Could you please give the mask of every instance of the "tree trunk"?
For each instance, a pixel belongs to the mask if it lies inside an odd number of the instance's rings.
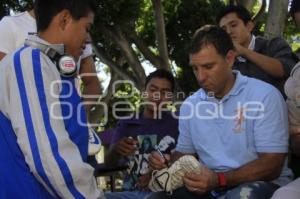
[[[254,5],[256,1],[257,0],[241,0],[240,3],[242,5],[249,11],[251,12]]]
[[[160,57],[161,57],[164,64],[162,64],[163,68],[170,70],[169,57],[168,55],[167,42],[165,30],[164,16],[163,11],[164,9],[161,0],[152,0],[153,8],[154,8],[155,28],[156,39],[158,43],[158,48]]]
[[[288,11],[288,0],[270,0],[270,2],[268,14],[265,31],[265,37],[270,38],[276,37],[278,36],[282,38],[285,25],[285,22]]]
[[[118,26],[110,28],[103,26],[102,28],[102,32],[112,39],[120,48],[121,51],[123,55],[126,59],[129,65],[131,66],[132,70],[136,76],[136,85],[138,89],[142,90],[144,86],[146,75],[145,77],[145,72],[137,56],[137,55],[133,49],[131,43],[128,39],[123,33],[120,27]]]
[[[93,44],[92,46],[96,56],[101,60],[101,62],[105,64],[112,70],[120,77],[124,79],[129,80],[135,83],[136,83],[132,77],[127,73],[123,70],[122,69],[118,64],[114,62],[111,58],[107,57],[108,56],[104,54],[103,50],[100,49]]]
[[[266,0],[262,0],[262,2],[261,6],[259,10],[252,18],[253,21],[255,25],[261,20],[265,12],[266,4]]]
[[[131,39],[132,41],[145,58],[146,59],[155,67],[159,68],[163,68],[166,66],[163,62],[161,57],[160,56],[153,53],[149,48],[145,42],[139,37],[135,31],[136,30],[128,29],[126,30],[125,30],[127,34]]]

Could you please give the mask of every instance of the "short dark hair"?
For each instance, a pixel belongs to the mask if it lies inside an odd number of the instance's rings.
[[[51,22],[51,21],[55,15],[56,15],[60,12],[65,9],[69,11],[74,20],[78,20],[83,17],[87,16],[90,11],[94,12],[95,14],[96,10],[96,4],[95,0],[35,0],[34,7],[35,14],[37,26],[37,30],[38,32],[46,30]]]
[[[295,16],[293,15],[297,12],[300,12],[300,1],[298,0],[293,0],[291,4],[290,10],[290,14],[293,18]]]
[[[224,30],[218,26],[214,25],[205,25],[196,31],[192,39],[189,49],[189,54],[194,54],[198,52],[204,47],[208,46],[209,45],[213,45],[218,53],[222,56],[225,57],[227,54],[229,50],[234,50],[234,46],[231,38],[229,34]]]
[[[244,23],[245,24],[252,20],[250,12],[244,7],[240,5],[228,5],[222,10],[221,11],[217,17],[217,22],[220,23],[220,20],[225,16],[228,14],[232,13],[236,13],[237,17],[241,19]]]
[[[160,78],[167,79],[171,84],[171,91],[174,92],[175,86],[175,81],[174,77],[171,72],[168,71],[164,69],[157,69],[157,70],[149,74],[146,78],[145,84],[145,88],[146,88],[149,82],[154,78]]]

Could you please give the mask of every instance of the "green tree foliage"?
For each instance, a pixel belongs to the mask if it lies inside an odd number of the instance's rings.
[[[174,66],[178,66],[180,70],[175,70],[178,77],[178,83],[187,94],[191,91],[195,91],[198,87],[188,63],[188,59],[187,50],[190,39],[195,30],[205,24],[211,23],[215,23],[215,15],[212,13],[218,13],[224,4],[223,1],[215,0],[196,0],[192,1],[188,0],[169,0],[167,1],[163,1],[166,33],[169,55]],[[112,41],[111,36],[103,29],[112,29],[112,31],[117,28],[121,29],[122,32],[126,34],[130,31],[135,31],[135,33],[154,54],[158,56],[157,43],[154,30],[155,22],[153,15],[153,6],[151,0],[137,1],[119,1],[116,6],[114,1],[105,0],[107,1],[102,1],[99,12],[100,13],[95,24],[95,36],[92,38],[98,37],[99,39],[97,43],[99,48],[111,57],[113,60],[122,59],[122,52],[117,50],[120,49],[116,43]],[[127,62],[123,62],[122,70],[126,70],[128,72],[133,71],[129,63]],[[145,57],[137,49],[137,53],[140,61],[144,61]],[[131,42],[130,38],[127,39]],[[130,73],[129,76],[134,74]],[[187,79],[192,81],[186,81]]]
[[[168,20],[166,24],[166,30],[167,34],[170,57],[176,64],[180,69],[178,72],[178,77],[180,85],[186,93],[193,92],[199,87],[193,75],[191,67],[189,67],[187,50],[192,36],[195,30],[206,24],[216,24],[215,19],[216,15],[212,13],[219,13],[219,11],[224,5],[222,1],[216,0],[212,0],[208,1],[204,0],[197,0],[191,1],[187,0],[183,0],[175,7],[177,12],[174,12],[175,9],[170,8],[166,8],[169,13],[167,14]]]

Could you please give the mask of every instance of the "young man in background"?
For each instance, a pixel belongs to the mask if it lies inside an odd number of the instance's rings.
[[[217,21],[220,27],[224,29],[231,37],[235,48],[236,56],[235,64],[233,69],[239,70],[244,75],[256,78],[271,84],[274,86],[285,96],[283,86],[292,69],[298,60],[294,54],[293,54],[291,49],[287,42],[281,38],[277,37],[269,40],[262,37],[256,36],[252,33],[254,26],[251,16],[248,10],[241,6],[229,5],[222,10],[217,19]]]
[[[170,111],[168,111],[166,107],[172,100],[175,84],[173,75],[169,72],[163,69],[159,69],[147,75],[145,86],[145,91],[143,94],[144,99],[142,112],[127,119],[120,119],[115,130],[113,138],[113,143],[106,157],[106,162],[110,165],[116,165],[119,161],[126,160],[129,162],[129,174],[124,178],[123,192],[107,194],[107,197],[111,199],[129,199],[133,198],[138,199],[142,199],[149,194],[148,184],[151,178],[151,172],[148,159],[151,152],[157,150],[156,147],[164,154],[170,154],[175,148],[177,142],[178,132],[178,120],[174,118]]]

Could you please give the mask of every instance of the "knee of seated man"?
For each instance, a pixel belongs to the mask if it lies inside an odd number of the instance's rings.
[[[276,185],[271,183],[260,181],[258,182],[252,182],[243,184],[227,192],[224,199],[259,199],[270,198],[279,186]]]

